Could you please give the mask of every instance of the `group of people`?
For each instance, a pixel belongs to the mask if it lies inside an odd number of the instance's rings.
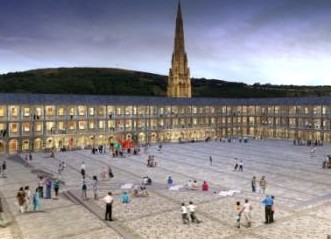
[[[203,191],[209,191],[209,186],[207,182],[205,181],[203,181],[202,185],[201,183],[201,187],[198,183],[197,180],[189,180],[185,187],[186,189],[193,190],[199,190],[201,189]]]
[[[42,210],[41,196],[40,187],[38,186],[33,194],[31,192],[29,186],[24,186],[26,187],[20,187],[18,192],[16,196],[18,208],[20,213],[23,213],[30,210],[31,209],[31,205],[30,205],[32,202],[33,210],[34,211],[38,211]],[[31,197],[32,195],[32,199]]]
[[[251,181],[252,192],[254,193],[259,191],[262,195],[265,195],[267,184],[267,180],[266,182],[265,176],[262,176],[258,183],[259,183],[259,189],[257,186],[257,181],[256,176],[253,176],[252,180]]]
[[[238,163],[238,158],[235,158],[234,171],[238,171],[237,170],[242,172],[243,170],[243,160],[240,160]]]
[[[185,203],[182,203],[181,206],[181,210],[182,220],[184,224],[188,224],[189,222],[196,223],[200,223],[201,221],[197,218],[196,213],[195,211],[197,206],[193,204],[192,200],[191,202],[190,200],[189,205],[186,206]]]

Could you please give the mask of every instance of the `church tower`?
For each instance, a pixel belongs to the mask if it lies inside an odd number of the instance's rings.
[[[172,55],[172,65],[169,71],[168,83],[167,94],[168,97],[172,97],[191,98],[191,89],[190,70],[188,67],[188,63],[187,56],[185,51],[183,22],[180,2],[179,0],[176,19],[176,25],[174,45],[174,51]]]

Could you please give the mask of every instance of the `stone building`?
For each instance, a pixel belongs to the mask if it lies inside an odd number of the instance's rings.
[[[0,154],[56,149],[64,147],[72,149],[90,147],[128,141],[136,143],[171,142],[181,142],[232,137],[240,138],[247,137],[285,139],[301,142],[312,141],[331,142],[331,97],[296,98],[244,99],[206,98],[191,98],[191,90],[190,73],[184,45],[184,34],[181,7],[179,3],[177,12],[175,42],[171,68],[169,72],[168,97],[145,97],[70,95],[25,94],[0,94]]]

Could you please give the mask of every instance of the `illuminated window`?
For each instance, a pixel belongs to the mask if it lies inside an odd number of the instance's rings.
[[[60,108],[59,107],[57,111],[58,115],[59,116],[63,116],[64,114],[64,109],[65,108],[61,107]]]
[[[35,131],[38,132],[42,131],[42,123],[35,123],[35,127],[34,125],[35,129]]]
[[[53,122],[46,122],[46,129],[49,131],[53,129],[54,129],[55,125],[55,123]]]
[[[94,115],[94,109],[95,108],[91,107],[89,109],[89,115]]]
[[[18,124],[16,123],[11,123],[10,126],[10,131],[13,133],[17,133],[18,131]]]
[[[11,107],[10,112],[11,112],[11,116],[16,117],[18,116],[18,112],[17,107]]]
[[[89,121],[89,129],[94,129],[94,121]]]
[[[99,121],[98,124],[98,128],[101,129],[105,128],[105,121],[101,120],[103,121]]]
[[[5,107],[0,107],[0,117],[4,117],[5,115]]]
[[[79,121],[79,128],[80,130],[84,130],[86,127],[86,121]]]
[[[52,106],[46,106],[46,115],[49,116],[53,116],[54,114],[54,107]]]
[[[30,116],[30,108],[28,107],[24,107],[23,110],[23,115],[26,117]]]
[[[23,123],[23,132],[29,132],[30,130],[30,124],[28,122],[24,122],[26,123]]]
[[[78,113],[80,116],[84,116],[86,113],[86,107],[84,106],[78,106]]]

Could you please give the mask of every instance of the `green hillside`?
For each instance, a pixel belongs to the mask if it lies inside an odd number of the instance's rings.
[[[11,73],[0,75],[0,92],[7,93],[36,93],[59,94],[79,94],[102,95],[120,95],[143,96],[166,96],[167,82],[167,76],[148,73],[118,69],[106,68],[56,68],[52,69],[43,69]],[[331,96],[331,86],[282,86],[268,84],[264,85],[259,84],[249,85],[242,83],[236,83],[212,79],[198,79],[192,78],[192,97],[224,97],[228,98],[239,97],[243,98],[260,97],[281,97],[320,96]]]

